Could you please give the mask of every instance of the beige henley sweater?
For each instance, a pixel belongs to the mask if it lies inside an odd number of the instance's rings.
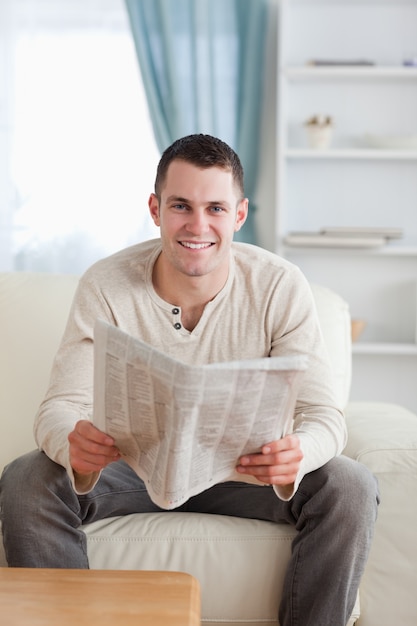
[[[313,299],[308,283],[297,267],[276,255],[252,245],[233,243],[229,276],[224,288],[206,306],[197,325],[191,333],[181,326],[181,311],[175,302],[167,303],[158,296],[152,285],[152,268],[161,248],[159,239],[132,246],[94,264],[80,280],[63,337],[53,365],[49,387],[35,420],[35,436],[38,446],[52,459],[66,468],[77,491],[82,494],[93,488],[98,476],[89,485],[75,485],[69,458],[68,436],[79,419],[91,419],[93,398],[93,329],[97,318],[115,325],[177,359],[190,364],[198,364],[265,357],[307,354],[310,360],[298,397],[294,419],[294,429],[300,439],[304,457],[294,490],[275,488],[277,495],[285,500],[291,497],[305,474],[318,468],[342,451],[346,441],[346,429],[343,414],[335,399],[331,369],[319,327]]]

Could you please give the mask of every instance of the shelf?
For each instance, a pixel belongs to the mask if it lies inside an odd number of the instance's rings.
[[[417,4],[417,0],[286,0],[295,6],[300,5],[304,5],[308,6],[313,5],[317,6],[324,5],[354,5],[352,6],[358,5],[362,7],[367,5],[374,6],[403,6],[412,6]]]
[[[417,257],[417,246],[403,246],[391,244],[377,248],[354,247],[350,248],[344,247],[337,248],[333,247],[303,246],[290,246],[283,243],[284,256],[294,254],[323,255],[328,256],[329,254],[340,255],[348,255],[357,256],[359,255],[389,257]]]
[[[352,353],[358,355],[384,355],[388,356],[392,355],[407,356],[417,356],[417,344],[413,343],[393,343],[389,342],[385,343],[383,342],[379,343],[373,342],[357,342],[352,344]]]
[[[398,80],[417,80],[417,67],[392,66],[311,66],[287,66],[282,68],[282,72],[285,77],[292,81],[319,80],[333,80],[362,79],[367,80],[372,79],[379,80],[383,79]]]
[[[290,159],[311,159],[315,160],[332,159],[352,159],[375,160],[417,160],[417,150],[408,150],[362,149],[347,148],[345,149],[333,149],[319,150],[299,148],[288,148],[283,151],[284,156]]]

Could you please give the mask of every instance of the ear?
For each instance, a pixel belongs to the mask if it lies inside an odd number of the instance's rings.
[[[244,197],[239,203],[237,208],[235,224],[234,232],[238,232],[246,221],[248,213],[248,199]]]
[[[159,202],[157,196],[153,193],[152,193],[149,198],[148,203],[149,210],[153,221],[158,228],[160,225],[160,221]]]

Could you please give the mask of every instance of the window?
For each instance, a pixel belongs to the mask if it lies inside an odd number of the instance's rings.
[[[0,80],[8,96],[3,102],[0,98],[0,131],[4,140],[0,159],[7,164],[0,176],[1,270],[23,270],[80,273],[96,260],[119,249],[158,234],[148,214],[147,199],[152,190],[159,153],[155,143],[125,6],[123,0],[2,0],[0,21],[6,34],[0,56]]]

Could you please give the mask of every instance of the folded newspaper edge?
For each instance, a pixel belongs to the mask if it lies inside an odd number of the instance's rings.
[[[205,364],[196,366],[181,362],[108,323],[98,320],[95,327],[94,340],[94,400],[93,421],[97,427],[114,438],[123,458],[142,479],[153,502],[164,509],[176,508],[193,496],[220,482],[231,480],[260,483],[236,472],[235,467],[241,455],[260,451],[262,446],[291,432],[297,394],[303,373],[307,367],[307,357],[303,355],[266,357],[258,359]]]

